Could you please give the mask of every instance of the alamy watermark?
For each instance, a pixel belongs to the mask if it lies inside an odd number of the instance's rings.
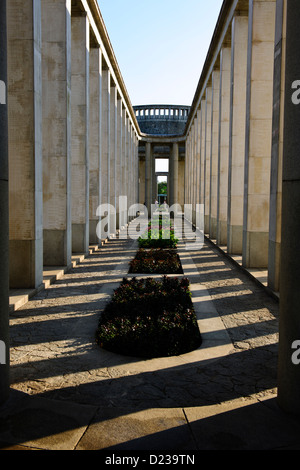
[[[6,346],[4,342],[0,340],[0,363],[1,365],[5,365],[6,363]]]
[[[292,344],[292,349],[295,349],[291,357],[292,363],[295,365],[299,365],[300,363],[300,340],[294,340]]]
[[[99,205],[96,214],[100,219],[96,229],[97,237],[100,239],[110,238],[116,231],[116,222],[118,217],[118,227],[125,227],[130,219],[130,229],[120,231],[119,236],[120,239],[125,239],[152,238],[170,239],[171,235],[170,227],[172,227],[175,238],[183,242],[186,250],[198,250],[202,248],[204,243],[204,204],[184,204],[183,208],[178,203],[171,206],[154,204],[151,205],[150,214],[145,204],[133,204],[128,209],[127,200],[127,196],[119,196],[117,208],[113,205],[108,203]],[[149,222],[152,228],[160,228],[160,230],[150,230],[148,233]]]
[[[5,105],[6,103],[6,85],[4,81],[0,80],[0,104]]]

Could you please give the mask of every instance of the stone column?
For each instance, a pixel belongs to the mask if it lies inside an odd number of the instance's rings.
[[[72,97],[71,102],[72,114],[72,141],[71,145],[72,153],[72,251],[75,253],[87,253],[89,248],[89,51],[90,47],[89,28],[88,18],[85,16],[72,17],[72,80],[71,89]]]
[[[300,333],[300,319],[299,315],[300,295],[299,245],[300,233],[300,162],[299,158],[300,136],[298,131],[300,124],[300,71],[299,52],[300,44],[299,29],[300,17],[299,2],[295,0],[288,0],[287,5],[286,36],[285,94],[284,125],[283,154],[282,197],[281,265],[280,286],[279,358],[278,377],[278,402],[285,412],[300,415],[300,365],[299,361]]]
[[[128,163],[129,167],[128,178],[128,183],[127,190],[128,198],[129,204],[128,202],[129,210],[129,221],[133,220],[132,219],[132,212],[131,208],[132,204],[132,173],[133,169],[132,164],[133,160],[132,155],[132,148],[133,150],[132,141],[132,125],[129,117],[128,124],[129,122],[128,133],[128,142],[129,156]],[[150,194],[151,192],[151,174],[150,176]]]
[[[110,185],[110,203],[114,210],[111,210],[110,219],[110,235],[113,236],[116,234],[116,173],[117,151],[117,89],[115,84],[111,84],[110,97],[110,163],[109,167],[110,169],[109,173]]]
[[[71,90],[71,0],[61,0],[54,3],[50,0],[42,0],[42,72],[43,82],[42,86],[43,120],[43,232],[44,264],[55,266],[70,266],[72,250],[71,235]]]
[[[211,239],[216,239],[217,233],[217,206],[218,184],[218,162],[219,140],[219,118],[220,96],[220,70],[214,70],[212,77],[212,111],[211,122],[211,149],[210,172],[210,205],[209,234]]]
[[[0,54],[0,84],[1,88],[0,101],[0,166],[1,170],[0,177],[0,199],[1,203],[0,218],[0,256],[1,260],[0,275],[0,404],[4,403],[9,397],[9,322],[9,221],[9,217],[8,180],[9,176],[8,165],[8,122],[7,99],[7,92],[6,88],[7,80],[7,37],[6,14],[6,0],[0,3],[0,41],[1,45]]]
[[[197,135],[198,119],[197,114],[192,125],[191,154],[191,192],[192,214],[192,224],[195,225],[196,221],[196,175],[197,177],[196,168],[197,162],[196,149]]]
[[[145,176],[145,204],[147,208],[148,212],[148,215],[152,214],[151,213],[151,165],[153,156],[152,155],[152,147],[150,142],[146,142],[146,149]]]
[[[173,143],[172,150],[173,171],[173,204],[179,204],[178,187],[178,177],[179,157],[179,147],[178,143]],[[173,214],[177,216],[177,213]]]
[[[121,128],[121,148],[120,171],[121,176],[120,187],[120,196],[126,196],[125,191],[125,182],[126,176],[125,172],[126,166],[126,151],[125,153],[126,146],[126,134],[125,136],[126,128],[126,110],[122,104],[120,120]],[[123,203],[120,209],[120,228],[125,227],[125,216],[126,204]]]
[[[30,0],[25,2],[20,0],[10,0],[7,4],[8,50],[8,99],[9,157],[9,178],[10,262],[10,288],[35,288],[41,285],[43,278],[43,204],[42,143],[42,88],[41,65],[41,2]]]
[[[243,230],[243,209],[244,187],[244,169],[245,147],[245,128],[246,106],[247,60],[248,28],[248,17],[244,16],[234,16],[232,23],[232,33],[231,82],[229,136],[228,195],[228,218],[227,249],[229,254],[242,254]]]
[[[200,204],[200,191],[201,169],[201,142],[202,120],[202,115],[201,108],[200,106],[197,112],[197,131],[196,152],[196,201],[195,199],[196,204]]]
[[[90,100],[89,107],[90,113],[89,136],[89,240],[91,244],[98,244],[99,240],[96,231],[97,226],[99,222],[99,216],[97,216],[97,209],[101,202],[101,126],[102,110],[101,106],[102,96],[102,53],[100,47],[93,46],[90,51]]]
[[[204,181],[205,173],[205,141],[206,119],[206,101],[204,98],[201,102],[201,152],[200,173],[200,204],[204,204],[205,198],[205,179]]]
[[[156,168],[156,164],[154,155],[152,156],[151,171],[151,204],[153,204],[155,203],[155,199],[157,196],[157,185]]]
[[[230,107],[230,83],[231,61],[231,48],[226,47],[221,50],[220,59],[221,63],[220,68],[221,73],[220,80],[220,116],[218,168],[218,199],[217,222],[217,243],[220,245],[227,245],[227,220],[228,198],[228,166],[229,144],[229,129]]]
[[[210,217],[210,172],[211,150],[211,127],[212,105],[212,88],[210,85],[206,90],[206,118],[205,141],[205,170],[204,168],[205,176],[204,175],[205,182],[204,217],[204,233],[209,235]]]
[[[101,146],[102,150],[101,161],[101,204],[110,204],[110,181],[109,177],[110,173],[110,72],[108,68],[104,68],[102,71],[102,113]],[[102,225],[101,232],[101,239],[105,239],[108,233],[110,233],[110,220],[108,216],[108,228]],[[101,217],[104,218],[104,213]]]
[[[128,225],[128,196],[127,192],[128,182],[128,170],[129,172],[128,165],[128,118],[127,111],[124,110],[124,134],[123,138],[124,150],[124,162],[123,166],[124,170],[123,195],[127,197],[127,203],[126,210],[124,210],[123,217],[123,225],[126,226]]]
[[[264,1],[252,0],[249,4],[249,25],[247,83],[245,166],[243,242],[243,266],[248,267],[265,268],[268,264],[269,218],[271,150],[272,132],[273,86],[275,22],[276,1]]]
[[[117,156],[116,165],[116,229],[121,228],[121,213],[119,203],[119,197],[122,196],[122,182],[123,176],[121,171],[122,161],[122,104],[122,100],[118,97],[117,104],[117,153],[116,158]]]
[[[275,47],[274,60],[274,82],[273,105],[272,145],[271,170],[270,201],[269,247],[268,272],[268,286],[274,291],[279,291],[280,275],[280,256],[281,234],[281,215],[282,193],[282,163],[283,143],[284,103],[285,71],[286,24],[286,1],[281,0],[277,2],[276,15]]]

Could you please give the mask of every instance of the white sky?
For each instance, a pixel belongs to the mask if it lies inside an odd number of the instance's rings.
[[[223,0],[153,0],[149,1],[141,0],[97,0],[130,98],[133,105],[162,104],[191,105],[220,11]]]

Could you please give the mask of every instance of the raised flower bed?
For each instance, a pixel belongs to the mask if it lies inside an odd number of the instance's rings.
[[[106,307],[100,319],[96,335],[97,343],[104,349],[120,354],[137,357],[148,358],[172,356],[186,353],[199,347],[201,343],[201,338],[191,298],[188,279],[164,276],[161,280],[156,280],[152,278],[140,279],[124,279],[120,286],[115,291],[111,301]]]
[[[149,221],[147,232],[138,239],[139,247],[142,248],[176,248],[177,246],[178,240],[175,236],[174,230],[171,225],[169,218],[163,219],[163,216],[157,216]]]
[[[134,259],[130,262],[130,266],[129,273],[154,274],[183,274],[183,273],[179,257],[176,250],[172,249],[150,249],[148,250],[140,248],[138,251]]]

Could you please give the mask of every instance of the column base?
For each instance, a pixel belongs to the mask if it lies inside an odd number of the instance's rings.
[[[268,271],[268,287],[277,293],[279,291],[280,281],[280,260],[281,244],[270,239],[269,244],[269,248]]]
[[[227,250],[228,254],[231,254],[242,255],[243,245],[243,226],[228,225],[227,242]]]
[[[210,238],[214,240],[217,238],[217,219],[214,217],[210,217],[210,221],[209,230]]]
[[[95,245],[100,243],[100,241],[97,235],[96,230],[99,223],[99,220],[90,220],[89,223],[89,243]]]
[[[45,266],[69,266],[71,263],[71,236],[64,230],[49,230],[45,229],[43,232],[44,242],[43,241],[44,263]]]
[[[269,236],[269,232],[251,232],[243,231],[243,254],[242,265],[247,268],[268,268],[268,254]]]
[[[227,244],[227,221],[219,220],[217,227],[217,241],[218,245],[226,246]]]
[[[10,240],[9,245],[9,276],[10,288],[29,288],[27,289],[37,288],[43,283],[43,242],[42,238],[37,240]]]
[[[88,253],[89,247],[89,228],[88,224],[72,224],[72,252],[75,253]]]

